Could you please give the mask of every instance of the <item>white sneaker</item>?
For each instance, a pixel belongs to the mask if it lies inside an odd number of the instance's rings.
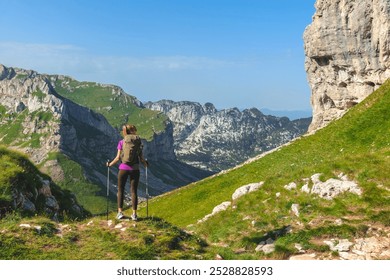
[[[125,218],[125,217],[122,212],[118,212],[117,217],[116,215],[116,219],[120,220]]]
[[[136,214],[132,214],[131,218],[133,221],[137,221],[138,219],[138,218]]]

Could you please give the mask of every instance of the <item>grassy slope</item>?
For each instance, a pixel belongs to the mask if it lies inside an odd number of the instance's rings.
[[[127,96],[117,97],[112,94],[112,88],[102,86],[96,83],[86,82],[80,82],[66,77],[65,80],[57,80],[55,84],[55,88],[58,93],[78,104],[89,108],[105,116],[109,123],[114,127],[120,128],[123,124],[128,122],[137,126],[139,136],[151,141],[154,132],[164,131],[167,117],[161,113],[147,109],[141,108],[133,104],[132,101],[133,97]],[[92,94],[94,98],[90,98]]]
[[[0,259],[21,260],[43,260],[47,259],[66,260],[92,260],[101,259],[105,260],[118,259],[194,259],[207,257],[206,244],[197,237],[188,234],[178,228],[158,219],[150,219],[139,222],[136,226],[131,222],[124,222],[122,228],[115,228],[119,224],[108,225],[107,221],[97,218],[77,223],[73,222],[58,224],[45,218],[39,217],[28,219],[12,215],[0,221],[0,228],[1,232],[0,239],[1,248],[0,253]],[[23,227],[19,225],[28,225],[31,227]]]
[[[195,223],[201,218],[210,213],[214,207],[224,201],[230,201],[232,193],[240,186],[250,183],[264,181],[265,183],[261,190],[251,194],[236,202],[237,209],[229,210],[212,218],[205,223],[192,227],[211,242],[225,242],[232,248],[255,247],[258,241],[266,234],[289,225],[295,225],[300,222],[306,225],[311,221],[313,225],[302,232],[302,242],[311,247],[308,241],[313,235],[326,235],[331,233],[342,236],[357,234],[366,227],[361,226],[368,223],[378,223],[384,226],[390,226],[390,202],[389,198],[390,172],[390,81],[363,102],[352,109],[341,119],[312,135],[304,137],[287,146],[252,163],[222,175],[199,182],[152,200],[149,205],[149,213],[161,217],[174,224],[183,227]],[[302,178],[308,178],[316,173],[322,173],[322,180],[336,177],[342,172],[357,182],[363,190],[363,195],[359,197],[351,194],[344,194],[331,202],[297,190],[293,191],[284,190],[283,186],[293,181],[298,184],[298,190],[304,184]],[[293,203],[299,203],[301,215],[297,218],[291,214],[290,208]],[[283,239],[279,239],[279,250],[291,250],[291,244],[283,244]],[[343,226],[333,227],[335,218],[341,218],[346,221]],[[251,228],[248,224],[255,220],[255,226]],[[278,192],[282,193],[279,199],[274,195]]]

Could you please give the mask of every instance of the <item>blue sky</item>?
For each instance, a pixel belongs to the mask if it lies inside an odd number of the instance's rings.
[[[98,1],[70,0],[66,1],[40,0],[31,1],[1,0],[2,14],[0,18],[0,63],[7,66],[33,69],[42,73],[68,75],[78,80],[92,81],[117,85],[143,102],[164,99],[197,101],[201,103],[212,102],[218,109],[236,107],[241,109],[253,107],[277,110],[292,110],[311,111],[310,100],[310,89],[307,82],[304,65],[303,33],[314,13],[314,0],[146,0]]]

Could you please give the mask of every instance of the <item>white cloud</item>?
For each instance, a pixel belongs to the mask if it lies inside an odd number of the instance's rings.
[[[220,60],[204,57],[173,56],[135,57],[101,56],[91,54],[85,49],[71,45],[36,44],[13,42],[0,42],[0,63],[13,67],[29,68],[40,71],[53,72],[52,74],[70,73],[83,71],[94,72],[110,72],[142,70],[160,70],[170,71],[210,69],[232,66],[234,62]]]
[[[64,45],[42,44],[29,43],[9,42],[0,42],[0,47],[1,53],[16,54],[20,54],[21,52],[25,52],[30,54],[33,53],[41,55],[49,54],[56,54],[65,52],[76,51],[82,51],[85,49],[71,45]]]
[[[28,44],[13,42],[0,42],[0,63],[7,65],[5,66],[24,68],[40,71],[48,71],[46,72],[58,71],[77,67],[82,63],[81,58],[85,55],[86,51],[84,49],[70,45]]]
[[[230,66],[235,63],[225,61],[202,57],[197,57],[175,56],[170,56],[168,57],[151,57],[141,60],[129,61],[131,69],[133,67],[149,68],[154,69],[175,70],[194,69],[198,70],[203,69],[210,69]]]

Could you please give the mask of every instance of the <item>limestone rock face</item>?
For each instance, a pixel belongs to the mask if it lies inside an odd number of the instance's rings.
[[[304,45],[306,58],[305,65],[308,79],[312,92],[311,101],[313,109],[313,119],[308,131],[313,131],[326,125],[331,121],[342,116],[348,109],[361,101],[375,90],[390,77],[390,2],[386,0],[364,0],[360,1],[350,0],[317,0],[315,4],[316,10],[312,22],[306,29],[304,33]]]
[[[281,118],[262,114],[257,108],[246,109],[242,111],[236,108],[218,110],[210,103],[202,104],[195,102],[184,101],[178,102],[167,100],[162,100],[157,102],[148,102],[144,104],[146,108],[162,112],[168,116],[173,125],[174,150],[177,158],[183,162],[202,169],[217,172],[234,166],[254,156],[279,146],[305,133],[311,118],[290,121],[286,116]]]

